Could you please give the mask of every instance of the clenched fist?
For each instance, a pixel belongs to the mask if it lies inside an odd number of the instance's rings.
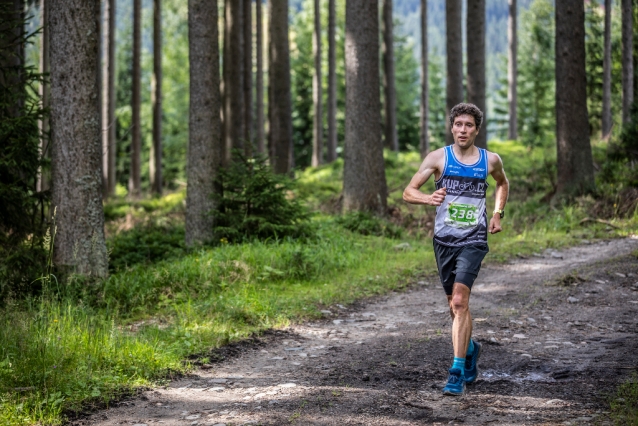
[[[446,188],[442,188],[438,190],[437,190],[430,196],[431,200],[430,204],[433,206],[440,206],[444,200],[446,195]]]

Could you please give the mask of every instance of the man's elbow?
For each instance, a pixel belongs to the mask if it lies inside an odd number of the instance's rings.
[[[410,194],[410,189],[408,186],[403,192],[403,193],[402,197],[405,202],[411,203],[412,198]]]

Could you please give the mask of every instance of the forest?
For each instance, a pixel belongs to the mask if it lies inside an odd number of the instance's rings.
[[[635,238],[638,227],[638,0],[101,0],[0,0],[0,321],[0,425],[59,425],[211,364],[210,352],[262,333],[321,318],[335,308],[410,289],[437,274],[432,242],[435,208],[406,204],[401,195],[427,154],[454,143],[447,113],[459,102],[473,103],[485,113],[475,144],[501,156],[510,186],[503,233],[491,236],[487,264],[502,264],[552,250],[609,240]],[[614,384],[620,403],[605,401],[609,421],[624,425],[638,421],[638,382],[635,375]],[[490,176],[486,210],[493,211],[495,182]],[[421,189],[428,194],[436,188],[431,180]]]

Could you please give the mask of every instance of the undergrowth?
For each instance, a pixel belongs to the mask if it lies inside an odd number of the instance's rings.
[[[425,276],[436,284],[436,269],[427,227],[434,208],[406,205],[401,200],[401,192],[421,162],[417,153],[389,153],[386,161],[390,201],[398,218],[413,217],[407,228],[393,218],[383,219],[357,214],[337,216],[343,162],[301,172],[295,192],[281,191],[289,199],[295,199],[316,213],[309,220],[310,237],[274,236],[260,240],[238,238],[239,243],[221,241],[215,246],[189,251],[183,247],[183,191],[157,199],[129,202],[119,198],[107,203],[110,257],[113,274],[105,281],[89,281],[77,276],[58,289],[49,281],[42,296],[10,301],[0,314],[0,425],[62,424],[66,413],[93,404],[104,404],[135,388],[154,384],[172,374],[188,371],[187,357],[267,329],[321,316],[320,310],[338,303],[346,304],[359,299],[405,287]],[[521,195],[513,184],[511,200],[506,209],[503,233],[491,236],[488,262],[504,261],[516,255],[528,255],[589,240],[628,235],[638,229],[638,216],[636,212],[602,222],[587,220],[598,200],[592,197],[579,199],[575,204],[551,206],[542,198],[553,190],[550,179],[534,181],[535,172],[544,166],[545,153],[536,151],[526,156],[514,142],[498,146],[511,182],[523,188]],[[397,242],[409,242],[407,250],[396,251]],[[493,193],[488,200],[488,209],[493,208]],[[429,182],[424,191],[433,190]]]

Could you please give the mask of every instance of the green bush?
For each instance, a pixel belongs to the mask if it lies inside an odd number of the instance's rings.
[[[254,239],[278,239],[288,237],[296,238],[310,235],[309,214],[293,194],[293,181],[285,176],[275,174],[267,164],[265,157],[247,158],[236,152],[233,161],[229,168],[221,170],[218,180],[220,192],[215,195],[216,202],[215,221],[215,236],[217,240],[239,242]]]
[[[150,263],[184,254],[186,250],[185,243],[184,229],[183,225],[161,225],[152,223],[136,227],[128,231],[124,231],[106,241],[110,255],[109,267],[111,271],[118,271],[130,266],[142,263]]]
[[[363,235],[382,236],[392,238],[401,238],[403,234],[403,229],[386,220],[377,217],[367,212],[355,212],[346,214],[336,219],[337,223],[349,230]]]

